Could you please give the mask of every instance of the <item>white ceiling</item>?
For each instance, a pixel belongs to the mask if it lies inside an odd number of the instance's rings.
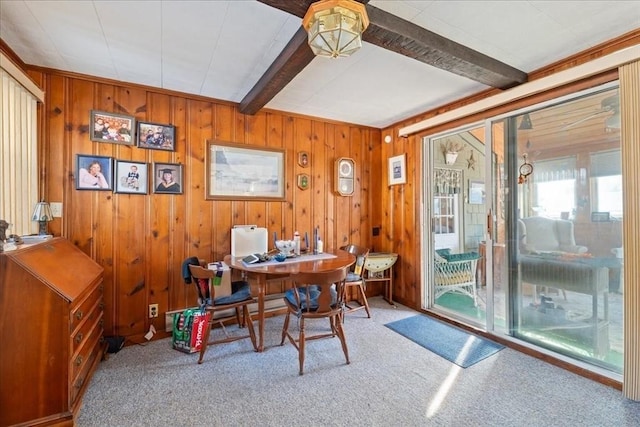
[[[0,0],[0,37],[28,64],[146,85],[239,103],[256,83],[301,25],[301,19],[253,0],[219,1],[44,1]],[[395,1],[371,0],[369,4],[510,65],[527,73],[640,27],[640,1]],[[274,98],[264,108],[273,109],[381,128],[447,103],[486,89],[483,84],[449,73],[365,42],[363,48],[350,57],[337,59],[316,58]]]

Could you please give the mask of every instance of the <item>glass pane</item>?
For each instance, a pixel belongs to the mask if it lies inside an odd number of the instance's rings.
[[[513,335],[566,355],[621,373],[623,365],[623,302],[621,275],[624,262],[622,251],[622,189],[619,128],[612,119],[618,110],[618,89],[614,88],[595,92],[564,102],[527,113],[530,125],[522,128],[523,115],[508,119],[512,131],[508,136],[515,150],[509,153],[510,170],[514,171],[509,182],[515,191],[511,199],[514,208],[507,212],[513,219],[514,226],[510,230],[514,248],[510,250],[511,280],[509,290],[513,313],[512,323]],[[532,164],[533,170],[529,176],[526,163]]]

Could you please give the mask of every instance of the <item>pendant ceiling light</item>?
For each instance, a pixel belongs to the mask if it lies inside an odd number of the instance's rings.
[[[315,55],[334,58],[351,55],[362,46],[361,34],[368,26],[369,22],[365,7],[362,3],[352,0],[322,0],[311,4],[301,23],[308,33],[308,42]]]

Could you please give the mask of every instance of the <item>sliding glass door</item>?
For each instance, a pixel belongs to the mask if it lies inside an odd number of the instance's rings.
[[[506,183],[510,189],[510,205],[506,212],[510,245],[509,254],[512,330],[514,336],[579,360],[585,361],[621,373],[623,364],[623,298],[621,280],[624,263],[622,249],[622,179],[618,88],[608,85],[499,121],[506,125],[507,157],[510,178]]]
[[[423,248],[425,271],[423,306],[440,314],[499,335],[508,336],[620,374],[623,367],[623,271],[625,262],[622,246],[623,207],[619,101],[617,84],[611,83],[553,100],[471,126],[454,130],[425,139],[424,226]]]

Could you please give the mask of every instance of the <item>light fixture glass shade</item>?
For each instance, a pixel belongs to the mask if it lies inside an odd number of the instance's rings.
[[[362,3],[351,0],[323,0],[312,4],[303,19],[303,27],[308,31],[308,43],[315,55],[334,58],[348,56],[358,50],[362,45],[361,35],[369,23],[365,7]]]
[[[32,221],[39,221],[39,235],[47,235],[47,222],[53,220],[53,216],[50,207],[49,203],[43,201],[37,203],[35,207],[34,211],[32,215]]]
[[[529,114],[530,113],[525,113],[522,118],[521,122],[518,128],[520,130],[529,130],[533,129],[531,120]]]

